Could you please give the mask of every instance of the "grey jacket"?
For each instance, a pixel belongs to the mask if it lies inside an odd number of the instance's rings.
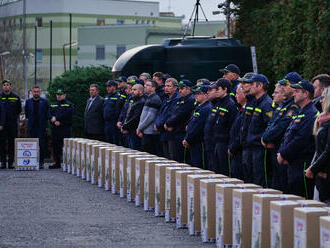
[[[84,124],[85,132],[89,134],[103,134],[104,132],[104,125],[103,112],[104,100],[102,97],[98,96],[95,99],[89,109],[87,109],[89,101],[88,99],[87,102],[84,115]]]
[[[145,134],[154,135],[159,133],[153,129],[156,118],[158,112],[161,106],[161,100],[159,96],[155,93],[154,93],[147,98],[140,117],[140,121],[138,127],[138,129],[144,133]]]

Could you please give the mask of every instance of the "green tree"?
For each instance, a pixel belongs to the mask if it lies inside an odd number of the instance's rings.
[[[83,121],[86,102],[89,97],[89,88],[90,84],[97,84],[99,87],[99,95],[104,96],[106,92],[105,86],[105,82],[112,78],[111,68],[104,66],[100,66],[98,67],[76,67],[71,71],[65,72],[60,76],[56,77],[53,81],[49,83],[48,92],[48,98],[50,102],[55,101],[56,99],[56,92],[58,88],[63,89],[67,94],[67,99],[74,104],[75,110],[73,117],[73,125],[72,129],[73,133],[73,137],[82,137],[83,133]]]

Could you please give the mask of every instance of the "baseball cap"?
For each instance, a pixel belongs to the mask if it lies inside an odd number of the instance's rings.
[[[284,79],[278,81],[279,84],[284,85],[287,83],[291,83],[292,84],[300,82],[302,79],[302,77],[296,72],[289,72],[284,78]]]
[[[223,78],[221,78],[219,79],[215,82],[210,85],[209,87],[210,89],[214,89],[220,87],[229,89],[228,91],[230,90],[232,86],[231,82],[227,79]]]
[[[194,95],[195,94],[204,93],[204,94],[208,92],[209,88],[209,86],[199,85],[201,86],[197,86],[193,87],[192,91]]]
[[[246,73],[243,77],[238,79],[238,81],[243,82],[250,83],[252,82],[251,78],[252,79],[255,74],[256,73],[250,72],[248,73]]]
[[[184,79],[182,80],[178,83],[178,87],[189,87],[190,88],[194,86],[194,84],[189,80]]]
[[[228,65],[224,68],[219,70],[220,72],[225,73],[230,72],[238,74],[240,74],[240,70],[238,66],[234,64],[230,64]]]
[[[123,76],[121,76],[117,78],[116,81],[121,82],[127,82],[127,77]]]
[[[65,94],[64,90],[63,89],[59,89],[56,91],[56,95],[61,95]]]
[[[106,86],[117,86],[117,82],[113,80],[110,80],[106,82]]]
[[[200,86],[202,85],[206,86],[204,85],[210,85],[210,81],[206,79],[201,79],[200,82]]]
[[[136,84],[140,84],[144,86],[144,81],[140,79],[136,78],[138,79],[134,79],[126,83],[134,85]]]
[[[314,87],[312,83],[306,80],[301,80],[301,81],[295,84],[291,84],[290,87],[297,89],[304,89],[310,92],[312,96],[313,94],[314,96]]]
[[[5,78],[2,82],[2,84],[7,83],[12,84],[12,82],[10,80],[6,79]]]
[[[256,74],[252,76],[251,81],[252,82],[258,82],[268,85],[269,83],[268,79],[265,75],[261,74]]]

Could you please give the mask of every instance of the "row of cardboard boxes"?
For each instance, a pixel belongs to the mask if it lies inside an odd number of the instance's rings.
[[[202,242],[216,242],[217,247],[232,245],[236,247],[309,247],[330,247],[330,208],[318,201],[306,200],[298,196],[285,194],[277,190],[271,189],[265,189],[255,184],[246,184],[241,180],[229,177],[181,163],[127,148],[97,141],[77,138],[64,139],[63,156],[63,170],[112,192],[126,198],[128,202],[135,202],[135,206],[143,206],[145,211],[154,211],[155,216],[164,216],[166,222],[176,222],[177,228],[189,228],[189,235],[201,235]]]

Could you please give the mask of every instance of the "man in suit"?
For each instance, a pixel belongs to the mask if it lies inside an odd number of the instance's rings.
[[[104,140],[104,120],[103,116],[104,100],[99,94],[98,85],[96,84],[91,84],[89,89],[90,97],[87,102],[87,103],[84,115],[84,122],[85,134],[87,138],[97,140]]]
[[[50,118],[49,109],[49,105],[47,99],[40,97],[41,91],[39,86],[35,85],[32,90],[33,97],[27,100],[25,104],[25,115],[28,120],[28,136],[31,138],[39,138],[40,155],[39,168],[43,169],[44,160],[45,152],[45,146],[46,129],[48,125],[48,121]]]

